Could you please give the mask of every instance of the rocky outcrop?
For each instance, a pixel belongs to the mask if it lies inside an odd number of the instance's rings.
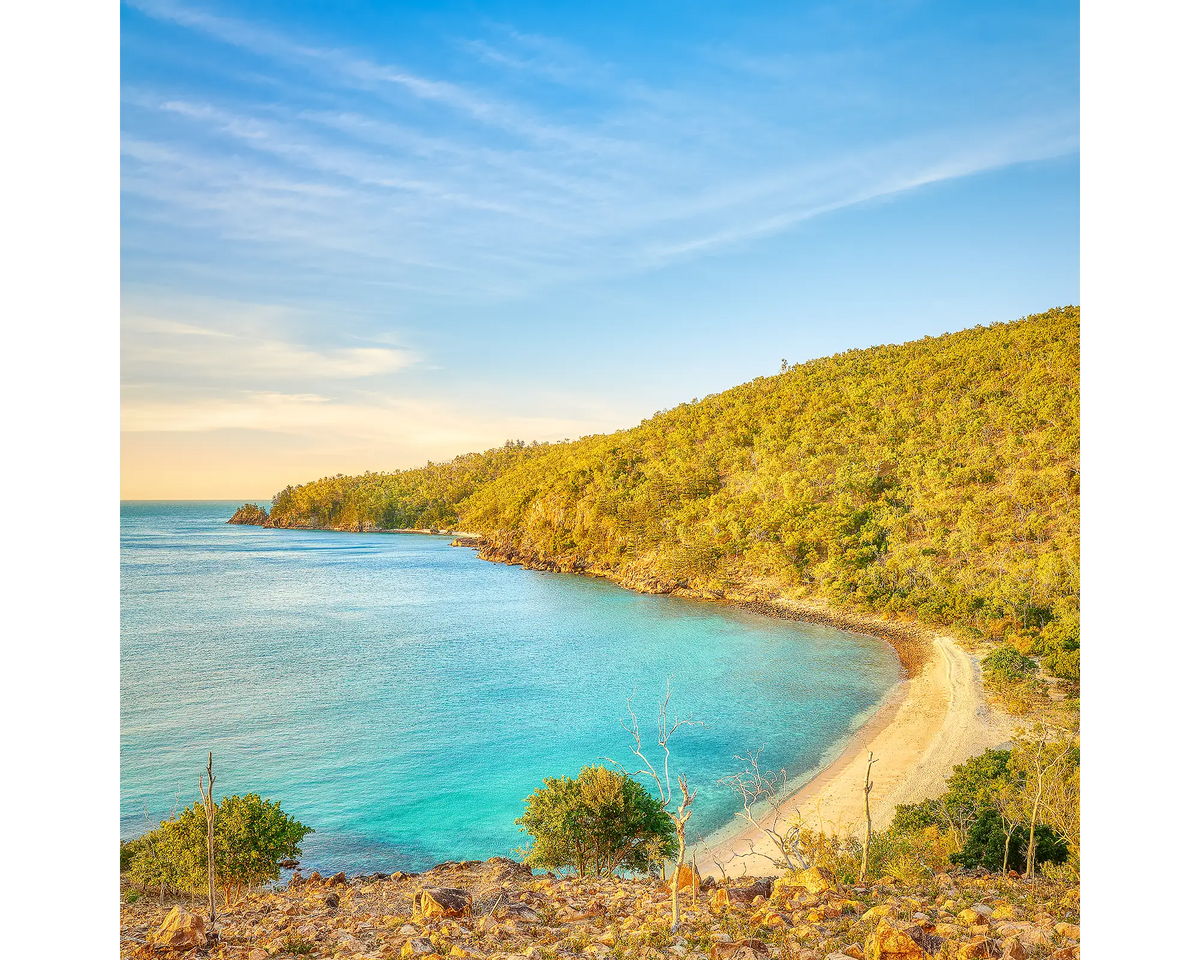
[[[947,882],[875,882],[809,892],[803,884],[781,885],[749,878],[706,882],[679,895],[680,930],[670,933],[672,893],[659,879],[567,878],[532,876],[526,866],[498,857],[488,861],[447,863],[415,876],[404,871],[324,879],[315,873],[284,888],[257,891],[219,910],[220,947],[199,918],[187,912],[192,900],[176,908],[125,884],[120,908],[122,957],[141,960],[225,955],[226,960],[260,960],[287,956],[358,957],[462,957],[482,960],[559,954],[603,960],[619,956],[661,960],[766,960],[790,957],[794,960],[929,960],[1079,960],[1079,886],[1043,878],[1032,884],[1018,878],[957,873]],[[978,922],[966,927],[957,921],[969,909]],[[811,886],[823,887],[829,878],[818,871]],[[338,908],[330,910],[326,897],[338,896]]]
[[[245,503],[234,512],[233,516],[225,523],[232,524],[265,526],[269,524],[269,513],[257,504]]]

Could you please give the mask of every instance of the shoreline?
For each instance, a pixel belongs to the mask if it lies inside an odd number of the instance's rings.
[[[979,662],[945,631],[916,624],[833,607],[824,601],[780,598],[751,588],[717,591],[692,588],[689,583],[665,582],[654,575],[592,567],[572,558],[534,558],[490,542],[486,537],[463,535],[451,544],[475,549],[480,559],[538,570],[596,576],[633,591],[720,602],[768,616],[828,626],[888,643],[901,662],[902,676],[867,719],[839,745],[832,745],[829,759],[814,770],[802,772],[798,786],[779,803],[778,823],[797,817],[813,828],[861,836],[865,829],[863,782],[869,752],[877,761],[872,768],[871,812],[873,830],[880,831],[890,826],[897,804],[915,803],[941,793],[954,766],[988,749],[1009,742],[1016,727],[1015,719],[990,704],[984,695]],[[769,839],[739,816],[694,845],[698,873],[703,877],[772,876],[782,872],[763,851],[771,847]]]
[[[896,653],[902,667],[901,679],[888,691],[872,714],[840,744],[831,745],[828,760],[800,775],[798,785],[786,793],[779,805],[779,824],[797,816],[811,827],[862,836],[865,823],[863,812],[863,778],[869,751],[878,762],[872,768],[871,812],[875,831],[886,829],[898,804],[917,802],[940,793],[954,765],[1010,740],[1017,723],[984,698],[979,662],[949,635],[925,626],[832,607],[821,601],[779,598],[752,589],[710,591],[621,571],[589,567],[580,561],[534,558],[497,546],[479,535],[454,530],[452,545],[475,549],[479,559],[541,571],[579,574],[606,579],[626,589],[722,603],[767,616],[827,626],[887,643]],[[771,843],[740,816],[693,844],[700,876],[772,876],[781,872],[763,852]],[[427,530],[345,531],[435,533]]]
[[[991,707],[983,697],[978,663],[949,636],[937,635],[932,638],[933,653],[920,672],[896,685],[875,713],[846,742],[839,754],[779,803],[779,825],[795,817],[816,830],[863,836],[863,782],[869,751],[878,762],[872,768],[871,812],[874,831],[886,830],[898,804],[919,802],[940,792],[953,766],[991,747],[1010,741],[1015,725],[1012,718]],[[739,817],[734,823],[701,840],[696,846],[698,872],[703,876],[767,876],[781,873],[764,852],[772,849],[769,840]]]

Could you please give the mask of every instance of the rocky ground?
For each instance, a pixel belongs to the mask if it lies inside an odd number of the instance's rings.
[[[443,864],[423,874],[293,878],[285,889],[255,893],[219,914],[216,933],[205,927],[201,902],[167,903],[123,885],[121,911],[121,956],[128,958],[210,958],[214,960],[265,960],[269,957],[402,958],[435,954],[450,957],[626,960],[704,957],[713,960],[921,960],[925,958],[1079,958],[1079,886],[975,873],[941,875],[920,886],[890,881],[855,887],[838,886],[820,867],[781,879],[697,885],[683,868],[680,928],[672,934],[670,886],[651,880],[556,879],[532,875],[524,866],[500,857],[486,861]]]

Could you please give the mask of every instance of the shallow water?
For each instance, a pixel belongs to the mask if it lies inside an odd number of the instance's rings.
[[[723,605],[637,594],[593,578],[538,572],[484,562],[442,537],[259,529],[223,524],[239,503],[126,502],[121,504],[121,834],[131,837],[198,798],[197,777],[212,749],[217,794],[259,792],[316,830],[304,843],[304,866],[327,870],[422,869],[441,861],[510,854],[527,839],[512,822],[543,777],[572,774],[605,756],[634,763],[621,722],[629,695],[650,733],[667,677],[673,677],[672,707],[706,723],[682,729],[672,741],[672,767],[699,789],[690,827],[696,835],[712,832],[732,819],[739,803],[717,780],[742,768],[733,755],[762,747],[762,763],[794,773],[809,770],[873,710],[900,675],[895,653],[879,641],[835,630],[767,618]]]

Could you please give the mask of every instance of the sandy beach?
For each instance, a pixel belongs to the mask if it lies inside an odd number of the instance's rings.
[[[978,662],[949,637],[931,634],[922,663],[912,671],[912,676],[896,685],[877,712],[856,733],[839,756],[782,804],[780,823],[797,814],[808,825],[861,835],[865,825],[863,813],[863,778],[870,750],[878,761],[872,768],[871,812],[875,829],[888,827],[897,804],[915,802],[938,794],[954,765],[1012,738],[1013,719],[989,706],[984,698]],[[761,852],[771,845],[757,830],[741,820],[698,845],[696,857],[700,875],[720,877],[723,868],[726,876],[768,876],[779,872]]]

